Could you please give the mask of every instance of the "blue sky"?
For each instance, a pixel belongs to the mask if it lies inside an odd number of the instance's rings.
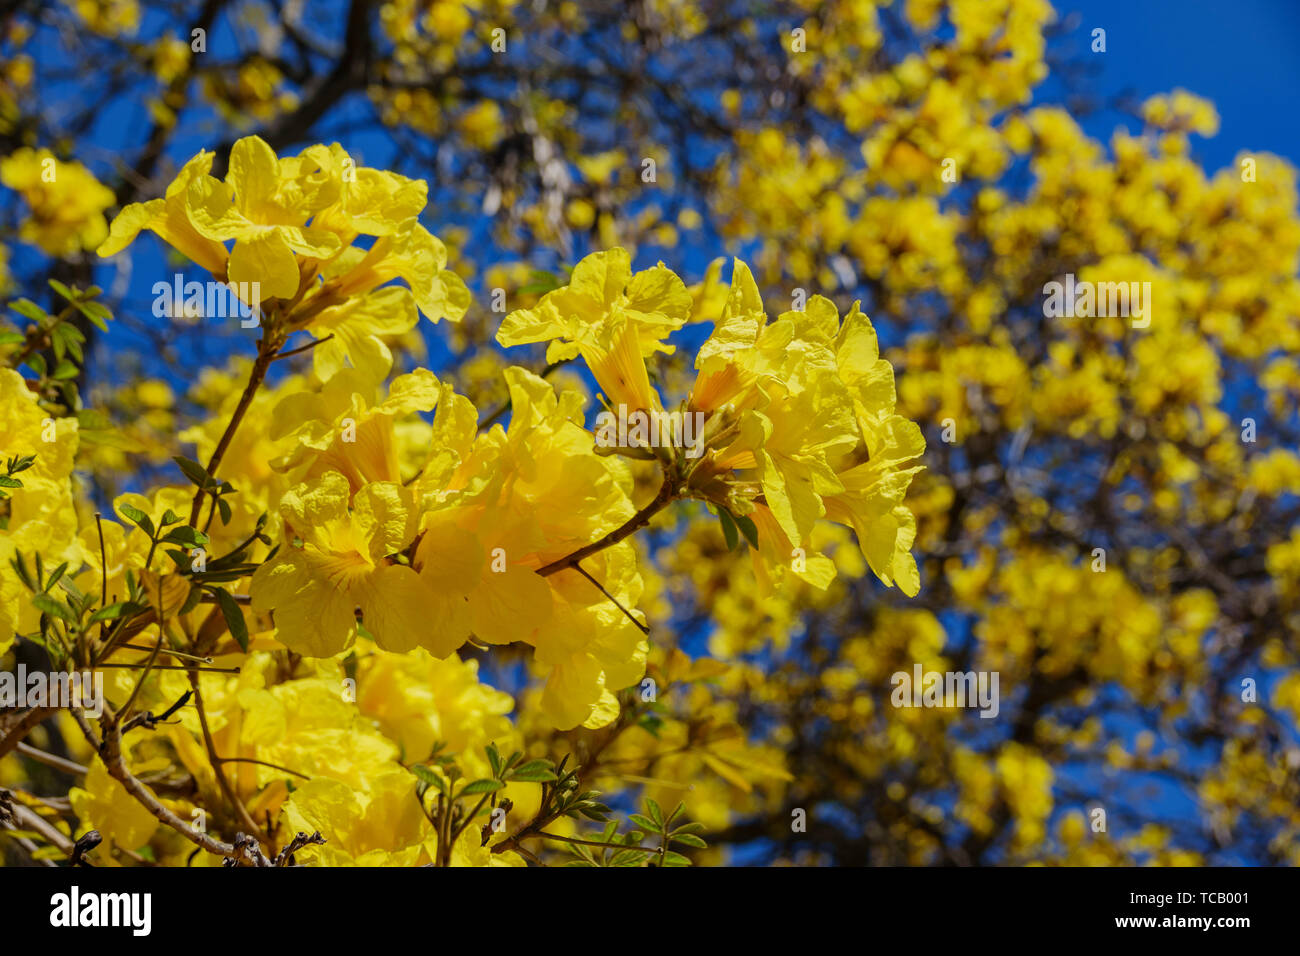
[[[1100,99],[1131,91],[1139,98],[1180,87],[1214,101],[1222,123],[1216,138],[1194,141],[1195,152],[1212,171],[1228,164],[1241,149],[1276,152],[1300,164],[1300,125],[1295,120],[1295,105],[1300,99],[1300,3],[1293,0],[1076,0],[1072,3],[1057,2],[1057,11],[1067,24],[1070,11],[1079,13],[1078,25],[1063,39],[1095,73],[1091,87]],[[1115,124],[1125,122],[1117,113],[1106,111],[1088,119],[1083,125],[1093,135],[1107,140]],[[1107,53],[1090,53],[1091,32],[1096,26],[1107,30]]]

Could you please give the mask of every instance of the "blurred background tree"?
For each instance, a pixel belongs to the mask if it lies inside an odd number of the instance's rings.
[[[115,208],[157,196],[189,156],[255,131],[277,150],[339,140],[360,161],[430,182],[429,224],[476,295],[469,316],[393,343],[400,369],[425,363],[486,409],[503,405],[505,356],[492,340],[505,310],[528,306],[585,253],[622,244],[641,268],[663,258],[698,285],[696,319],[716,318],[732,254],[751,260],[773,313],[812,293],[864,304],[898,373],[899,412],[921,423],[930,450],[911,493],[923,587],[915,599],[877,585],[847,533],[819,543],[843,573],[829,588],[762,592],[749,561],[703,509],[662,519],[645,545],[655,698],[633,693],[614,727],[556,735],[545,747],[576,754],[601,789],[677,802],[709,827],[713,861],[884,864],[1300,862],[1300,675],[1295,670],[1300,619],[1300,297],[1295,169],[1278,156],[1245,151],[1221,171],[1207,171],[1192,145],[1219,127],[1213,104],[1184,92],[1102,103],[1089,96],[1081,58],[1099,50],[1086,25],[1040,0],[506,2],[494,0],[151,3],[134,0],[0,1],[0,280],[6,296],[37,295],[48,279],[103,286],[119,324],[111,350],[88,328],[86,391],[109,416],[80,465],[97,500],[137,487],[187,447],[179,431],[224,396],[220,380],[195,381],[198,367],[239,362],[240,330],[152,315],[150,287],[187,262],[102,263],[92,255]],[[1096,282],[1151,282],[1151,322],[1045,316],[1043,286],[1068,274]],[[998,671],[1000,712],[892,707],[893,673]],[[685,347],[653,369],[668,394],[683,394],[692,353]],[[83,164],[108,190],[74,177],[42,183],[42,157]],[[1080,123],[1102,105],[1127,119],[1107,142],[1091,137]],[[518,689],[518,667],[493,657],[484,673],[506,691]],[[589,392],[591,384],[566,368],[546,372]]]

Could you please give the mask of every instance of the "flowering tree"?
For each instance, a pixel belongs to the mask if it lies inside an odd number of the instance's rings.
[[[166,3],[0,4],[1,279],[14,313],[0,338],[0,827],[6,860],[179,865],[675,865],[732,859],[909,864],[1297,862],[1297,614],[1300,608],[1298,224],[1294,170],[1262,152],[1210,175],[1192,158],[1190,136],[1216,132],[1213,107],[1183,91],[1146,101],[1106,146],[1084,135],[1075,109],[1029,104],[1047,71],[1055,12],[1042,0],[742,4],[662,0],[623,10],[454,0],[341,3],[316,25],[292,5],[210,2],[180,20]],[[101,86],[68,79],[70,61],[103,62]],[[112,118],[129,94],[132,123]]]

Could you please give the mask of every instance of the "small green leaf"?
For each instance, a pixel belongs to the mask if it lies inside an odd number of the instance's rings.
[[[91,322],[102,331],[107,332],[106,320],[113,318],[111,312],[101,303],[94,301],[84,301],[75,303],[78,310]]]
[[[173,459],[188,478],[201,489],[207,489],[216,484],[215,480],[210,476],[204,467],[197,462],[182,456],[174,456]]]
[[[759,544],[757,530],[753,520],[746,516],[733,516],[735,523],[747,541],[753,549],[758,550]]]
[[[701,838],[693,834],[677,834],[670,837],[672,842],[682,844],[686,846],[698,848],[707,848],[707,843]]]
[[[76,623],[76,618],[72,611],[61,602],[44,593],[37,593],[32,596],[32,604],[46,615],[59,618],[70,623]]]
[[[45,583],[45,590],[48,592],[59,580],[67,570],[67,563],[63,562],[51,572]]]
[[[662,810],[658,803],[651,798],[646,798],[645,805],[650,818],[654,821],[655,829],[659,830],[663,828],[664,824],[664,818]]]
[[[92,624],[100,622],[113,620],[125,616],[129,616],[144,610],[146,606],[127,601],[129,602],[119,602],[105,606],[94,612],[89,619],[88,623]]]
[[[216,598],[231,634],[244,652],[247,653],[249,637],[246,624],[241,609],[228,592],[221,588],[210,588],[211,592]]]
[[[209,542],[208,535],[187,526],[173,527],[161,540],[165,543],[178,544],[194,548],[202,548],[207,546]],[[164,524],[168,523],[164,515]]]
[[[505,785],[502,781],[489,778],[484,778],[472,782],[466,785],[460,792],[461,796],[474,794],[489,793],[502,789]]]
[[[77,294],[66,285],[60,281],[53,279],[49,279],[48,284],[58,294],[70,302],[74,302],[79,301],[79,295]]]
[[[660,828],[659,824],[643,815],[639,814],[631,814],[628,818],[630,822],[645,831],[654,832],[659,832]]]
[[[719,507],[718,516],[721,525],[726,545],[729,551],[735,549],[739,540],[739,536],[735,523],[727,510]]]
[[[527,762],[511,771],[508,777],[513,780],[528,782],[555,782],[558,778],[550,761],[540,759],[536,759]]]
[[[21,298],[10,304],[12,310],[42,326],[50,318],[45,311],[33,302],[25,298]]]
[[[444,793],[446,792],[446,782],[443,775],[439,774],[429,767],[421,764],[415,764],[409,768],[418,779],[424,784],[435,788]]]
[[[59,359],[53,372],[51,373],[51,377],[56,380],[66,380],[75,378],[79,373],[77,365],[65,358]]]
[[[118,504],[118,510],[122,515],[142,529],[152,538],[155,534],[155,529],[151,518],[142,511],[132,506],[124,504]]]

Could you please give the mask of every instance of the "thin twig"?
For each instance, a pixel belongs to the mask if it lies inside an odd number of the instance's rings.
[[[598,540],[540,568],[536,573],[543,577],[552,575],[560,571],[573,568],[582,560],[618,543],[649,523],[652,517],[674,500],[675,490],[673,482],[666,478],[655,498],[620,527],[610,532]]]
[[[271,361],[276,361],[284,359],[312,350],[332,339],[336,336],[332,333],[323,338],[314,341],[303,346],[277,353]]]
[[[83,775],[87,773],[87,768],[75,762],[39,749],[24,742],[18,742],[16,751],[36,761],[66,773],[77,775]]]
[[[631,611],[627,608],[593,576],[583,568],[580,564],[575,562],[573,568],[585,577],[639,629],[645,635],[650,635],[650,628],[635,618]]]

